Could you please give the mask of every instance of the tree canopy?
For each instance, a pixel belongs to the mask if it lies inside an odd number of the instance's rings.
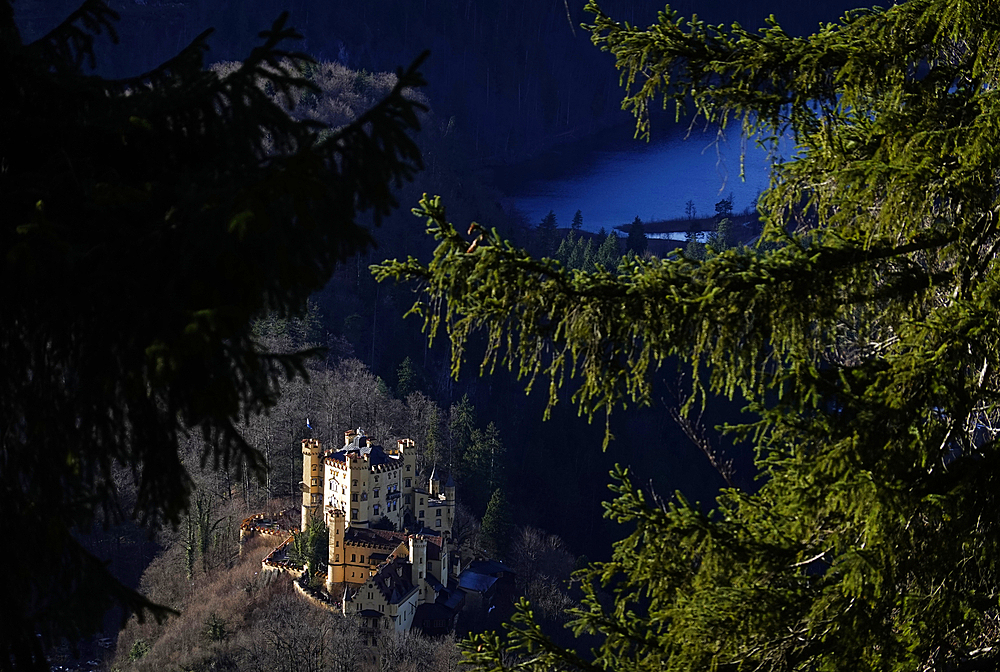
[[[613,272],[568,270],[554,260],[534,258],[473,223],[465,237],[448,222],[439,199],[426,198],[418,211],[440,242],[433,260],[384,263],[377,275],[421,281],[424,297],[414,308],[433,334],[443,325],[450,336],[456,374],[473,333],[486,332],[485,370],[506,365],[534,384],[547,381],[552,405],[567,391],[584,416],[653,401],[653,380],[678,357],[693,380],[683,411],[717,394],[748,399],[749,420],[728,430],[754,444],[761,478],[757,492],[724,489],[710,512],[678,495],[670,502],[637,488],[627,470],[618,471],[606,515],[636,527],[615,549],[611,562],[594,564],[579,575],[585,596],[568,623],[575,633],[598,636],[590,653],[563,648],[545,637],[524,604],[503,638],[486,634],[466,646],[472,661],[488,669],[994,670],[999,659],[997,402],[1000,389],[1000,271],[997,223],[1000,164],[999,60],[1000,6],[987,0],[912,0],[886,9],[855,11],[806,38],[791,38],[775,22],[758,34],[681,18],[668,9],[647,29],[616,22],[591,1],[592,40],[614,55],[641,137],[651,133],[649,109],[660,102],[721,126],[733,123],[778,153],[776,138],[789,134],[797,150],[777,164],[771,186],[758,200],[765,231],[757,248],[707,249],[706,258],[636,259]]]
[[[134,516],[148,525],[177,524],[189,503],[190,480],[177,452],[177,441],[190,433],[204,438],[203,465],[239,465],[258,474],[264,470],[263,458],[239,435],[238,422],[275,404],[281,380],[303,374],[305,353],[278,356],[260,347],[250,321],[268,312],[283,318],[304,313],[306,296],[323,286],[337,261],[372,243],[370,228],[395,206],[392,190],[421,167],[420,153],[408,133],[419,128],[420,105],[405,92],[423,83],[415,65],[399,74],[390,95],[355,122],[336,131],[286,114],[291,92],[312,86],[300,72],[311,59],[282,47],[297,35],[280,16],[241,65],[222,74],[203,68],[207,31],[162,67],[130,79],[111,81],[87,72],[96,61],[93,36],[107,31],[114,38],[116,13],[100,0],[89,0],[43,38],[27,45],[21,40],[9,0],[0,0],[0,201],[5,209],[0,235],[0,355],[4,374],[0,378],[0,506],[14,547],[5,552],[5,626],[0,636],[1,666],[46,667],[42,645],[56,636],[75,637],[98,625],[111,602],[162,616],[146,599],[115,582],[104,565],[84,551],[73,535],[93,524]]]

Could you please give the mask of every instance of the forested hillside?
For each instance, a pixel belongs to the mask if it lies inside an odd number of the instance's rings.
[[[256,42],[256,37],[282,9],[290,10],[291,22],[305,36],[298,48],[320,60],[335,61],[357,70],[384,72],[408,63],[427,48],[432,54],[424,69],[429,84],[426,90],[441,125],[462,138],[462,166],[514,162],[555,143],[582,140],[597,128],[621,124],[619,80],[611,59],[594,47],[580,24],[588,19],[581,2],[512,0],[507,1],[395,0],[367,2],[297,0],[232,2],[143,0],[117,0],[110,5],[123,16],[118,28],[123,43],[112,58],[101,59],[100,70],[114,76],[134,75],[164,61],[208,27],[214,27],[209,60],[241,59]],[[831,0],[803,5],[792,0],[710,1],[684,0],[670,4],[684,15],[698,14],[706,21],[728,24],[736,20],[751,31],[763,27],[766,16],[776,14],[788,32],[805,35],[858,3],[848,0]],[[28,35],[38,35],[76,7],[72,0],[49,2],[34,0],[15,3],[20,23]],[[652,23],[663,4],[653,0],[610,0],[606,10],[640,26]]]

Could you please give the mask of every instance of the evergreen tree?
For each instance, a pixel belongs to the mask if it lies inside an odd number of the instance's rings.
[[[590,271],[594,271],[594,260],[595,254],[592,239],[588,238],[578,240],[568,260],[568,265],[570,268]]]
[[[421,387],[420,380],[421,377],[416,365],[410,357],[406,356],[401,363],[397,370],[397,397],[404,399],[410,394],[417,391]]]
[[[715,253],[720,253],[734,246],[734,234],[732,221],[728,218],[724,218],[717,223],[715,231],[710,234],[706,245]]]
[[[448,464],[449,470],[453,470],[461,466],[466,451],[471,444],[473,433],[476,429],[475,409],[467,395],[463,395],[458,404],[453,404],[450,410],[448,426],[449,430],[449,447]]]
[[[732,193],[726,198],[722,199],[715,204],[715,211],[716,213],[715,218],[717,222],[727,219],[732,217],[734,205]]]
[[[435,403],[430,409],[426,425],[426,431],[424,435],[424,440],[422,444],[422,451],[425,458],[432,465],[437,463],[439,458],[444,452],[445,443],[439,409]]]
[[[429,331],[445,320],[458,357],[473,328],[486,328],[486,369],[499,359],[532,381],[549,378],[553,403],[564,381],[573,381],[572,397],[585,415],[653,401],[652,376],[677,356],[695,381],[682,412],[716,394],[746,399],[754,419],[728,430],[755,445],[761,484],[752,492],[724,489],[709,512],[677,495],[670,503],[634,486],[630,474],[619,469],[607,515],[631,527],[608,561],[577,574],[585,597],[569,617],[573,633],[598,638],[585,656],[547,639],[524,605],[503,638],[484,634],[465,647],[471,661],[489,669],[684,670],[994,670],[1000,665],[997,584],[1000,543],[1000,326],[1000,183],[1000,129],[996,92],[1000,84],[1000,5],[992,1],[912,0],[886,9],[854,12],[807,38],[791,38],[773,23],[762,35],[710,27],[667,10],[648,30],[617,23],[591,2],[593,39],[616,57],[641,137],[651,130],[647,111],[660,95],[712,122],[739,121],[746,133],[775,138],[789,132],[797,145],[792,157],[777,166],[775,184],[760,197],[764,245],[709,254],[704,261],[681,258],[635,262],[615,276],[566,272],[485,234],[474,255],[433,198],[421,205],[440,246],[432,264],[388,263],[377,273],[424,282]]]
[[[696,234],[692,233],[686,236],[686,242],[683,253],[685,257],[691,260],[704,260],[706,255],[706,245],[698,242]]]
[[[299,567],[308,566],[311,573],[316,573],[327,564],[329,556],[329,529],[321,518],[310,520],[305,530],[293,533],[292,542],[289,544],[287,554],[290,561]]]
[[[485,551],[493,558],[501,560],[505,558],[510,546],[514,525],[510,510],[510,506],[503,488],[494,490],[487,505],[485,514],[482,520],[480,531]]]
[[[577,210],[573,218],[571,223],[571,227],[573,231],[578,231],[582,230],[583,218],[581,210]]]
[[[594,263],[599,267],[612,273],[616,272],[618,267],[621,262],[622,252],[617,234],[611,231],[606,237],[598,249],[595,256]]]
[[[648,242],[643,224],[640,218],[636,216],[629,229],[627,240],[627,249],[640,256],[645,252],[648,246]]]
[[[577,248],[578,242],[577,236],[574,230],[571,230],[561,242],[555,254],[555,258],[562,262],[564,265],[569,266],[569,261],[573,256]]]
[[[490,422],[485,431],[476,429],[472,434],[469,448],[464,455],[461,473],[461,482],[465,493],[463,497],[477,514],[485,510],[492,493],[505,485],[505,450],[496,423]]]
[[[96,62],[94,34],[114,31],[117,15],[104,2],[90,0],[35,44],[21,41],[10,0],[0,0],[0,199],[4,213],[0,225],[0,464],[4,465],[0,504],[8,529],[33,536],[31,553],[5,553],[4,627],[0,633],[0,667],[47,668],[44,647],[63,636],[73,641],[101,626],[106,610],[115,603],[141,615],[168,613],[119,583],[73,534],[132,515],[149,526],[183,523],[192,484],[177,443],[190,434],[204,439],[203,463],[265,473],[262,457],[238,432],[240,422],[275,405],[282,380],[305,374],[306,353],[278,355],[264,351],[253,336],[252,319],[270,313],[281,319],[307,316],[306,298],[325,284],[336,262],[371,244],[370,223],[377,223],[396,205],[390,188],[410,178],[421,165],[419,150],[407,134],[418,127],[421,107],[406,90],[423,82],[414,68],[401,73],[389,96],[354,122],[335,131],[291,117],[264,89],[287,101],[313,86],[298,73],[309,58],[282,48],[295,35],[282,17],[261,35],[261,45],[224,75],[203,68],[207,32],[165,65],[128,81],[109,81],[84,70]]]
[[[689,259],[696,260],[703,260],[705,257],[705,245],[698,241],[699,232],[694,229],[693,226],[685,233],[685,245],[682,253]]]
[[[544,217],[538,225],[537,230],[538,246],[540,255],[550,257],[556,252],[557,224],[556,215],[551,209],[548,214]]]

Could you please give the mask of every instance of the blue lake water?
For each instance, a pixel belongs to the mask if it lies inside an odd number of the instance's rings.
[[[686,126],[660,122],[653,125],[651,142],[633,139],[634,126],[615,129],[569,147],[560,148],[501,177],[511,203],[534,225],[553,210],[561,227],[568,227],[576,210],[582,210],[585,230],[596,231],[628,223],[638,216],[645,221],[685,217],[685,203],[693,200],[698,216],[714,215],[716,203],[732,194],[736,212],[749,207],[759,193],[769,185],[770,161],[766,152],[751,141],[742,140],[739,131],[731,128],[724,133],[714,129],[689,132]],[[740,178],[740,153],[745,153],[745,179]]]

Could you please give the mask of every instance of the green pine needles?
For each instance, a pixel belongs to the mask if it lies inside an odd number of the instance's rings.
[[[1000,165],[1000,5],[987,0],[912,0],[885,10],[858,11],[804,39],[787,36],[775,23],[758,35],[681,19],[668,9],[649,29],[619,24],[590,2],[592,40],[615,56],[640,135],[649,134],[649,107],[661,101],[723,126],[737,120],[746,134],[772,147],[779,135],[791,134],[797,153],[777,166],[771,187],[759,200],[764,239],[756,249],[709,250],[706,257],[633,260],[613,272],[568,269],[555,260],[537,260],[474,224],[471,241],[448,223],[439,200],[427,197],[418,211],[440,242],[432,262],[388,262],[375,269],[378,276],[420,281],[425,298],[414,307],[432,336],[443,326],[451,338],[455,373],[473,333],[484,332],[488,346],[482,367],[508,366],[534,384],[546,382],[553,405],[567,392],[588,418],[631,403],[652,404],[652,383],[673,356],[685,363],[695,382],[685,410],[715,394],[748,399],[756,421],[729,430],[755,443],[762,482],[757,493],[723,490],[710,514],[678,497],[668,504],[635,488],[627,471],[618,471],[606,515],[636,527],[614,550],[613,559],[579,573],[585,598],[571,613],[571,629],[598,637],[593,651],[571,651],[548,640],[523,604],[504,636],[483,635],[465,644],[470,661],[484,669],[705,670],[994,670],[1000,662],[1000,528],[998,422],[1000,391],[1000,262],[997,224]]]

